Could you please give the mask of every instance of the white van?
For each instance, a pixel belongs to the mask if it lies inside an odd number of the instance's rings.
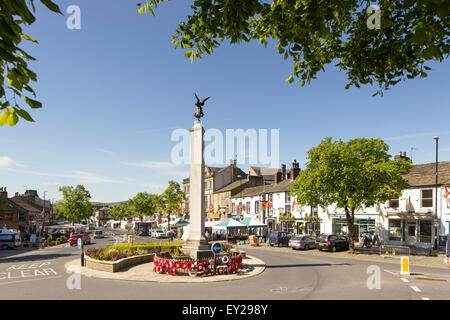
[[[5,229],[0,229],[0,248],[3,249],[13,249],[21,244],[20,242],[20,238],[19,234],[14,232],[13,230]]]

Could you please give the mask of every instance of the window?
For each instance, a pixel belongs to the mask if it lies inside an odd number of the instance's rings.
[[[249,214],[250,212],[250,207],[251,209],[250,204],[250,202],[247,202],[246,205],[246,213]]]
[[[290,214],[291,212],[291,206],[289,205],[285,205],[285,212],[286,214]]]
[[[433,190],[429,189],[427,190],[421,190],[421,207],[426,208],[434,207],[433,206]]]
[[[260,206],[260,202],[259,201],[255,201],[255,213],[258,213],[261,208]]]
[[[290,193],[288,190],[286,193],[285,191],[285,203],[289,203],[291,202],[291,198]]]
[[[25,213],[21,212],[19,212],[18,215],[18,221],[23,221],[27,220],[25,218]]]
[[[389,240],[397,241],[401,241],[402,239],[402,235],[401,220],[389,220]]]
[[[399,200],[398,198],[396,199],[392,199],[388,201],[388,207],[391,208],[399,208]]]
[[[269,195],[269,200],[272,204],[273,200],[273,195],[271,192]]]
[[[431,221],[420,221],[419,236],[420,234],[419,241],[419,242],[430,243],[431,243],[431,232],[432,228],[431,225]]]

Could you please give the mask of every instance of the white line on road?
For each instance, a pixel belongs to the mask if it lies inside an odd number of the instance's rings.
[[[402,278],[401,279],[402,281],[407,283],[411,282],[409,280]]]
[[[0,285],[7,284],[19,283],[24,282],[36,281],[52,279],[59,278],[63,277],[61,276],[58,276],[54,277],[49,277],[38,279],[34,279],[18,281],[6,282],[1,283],[0,281]]]
[[[409,286],[416,292],[421,292],[421,291],[418,287],[414,286]]]
[[[422,300],[430,300],[430,298],[426,297],[422,297]]]

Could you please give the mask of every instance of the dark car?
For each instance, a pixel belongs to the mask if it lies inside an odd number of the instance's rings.
[[[51,236],[53,240],[54,240],[62,236],[66,237],[67,238],[71,237],[70,236],[70,235],[67,231],[63,230],[54,230],[56,231],[52,232]]]
[[[284,245],[288,246],[289,241],[291,237],[288,232],[285,232],[277,231],[275,232],[271,232],[269,239],[269,245],[272,246],[276,245],[279,246]]]
[[[349,250],[349,241],[347,237],[343,235],[331,234],[321,234],[316,238],[317,247],[319,251],[325,250],[335,252],[341,250]]]
[[[86,234],[74,234],[69,238],[69,242],[70,246],[75,245],[77,245],[78,239],[82,239],[83,243],[86,245],[91,243],[91,238]]]
[[[294,249],[304,249],[306,250],[317,247],[316,240],[315,236],[307,235],[299,235],[301,236],[297,236],[290,238],[289,243],[289,247],[291,247]]]

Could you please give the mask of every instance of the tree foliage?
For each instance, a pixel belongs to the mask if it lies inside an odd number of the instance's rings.
[[[355,212],[365,206],[369,207],[386,201],[392,198],[401,196],[401,191],[408,188],[408,183],[402,176],[410,171],[412,166],[411,162],[403,159],[392,160],[387,152],[389,148],[382,139],[357,138],[344,142],[340,140],[334,141],[330,137],[323,139],[318,146],[309,150],[307,154],[308,163],[305,170],[301,171],[290,187],[291,192],[297,195],[297,202],[302,205],[319,206],[325,208],[331,205],[344,209],[350,236],[353,236]],[[352,252],[354,247],[351,240],[350,245]]]
[[[325,0],[194,0],[191,6],[192,14],[179,24],[173,36],[175,47],[188,48],[184,55],[192,61],[206,54],[210,54],[226,40],[232,43],[248,42],[256,40],[266,47],[269,43],[275,43],[275,48],[284,59],[291,59],[293,63],[292,74],[285,80],[291,83],[297,78],[301,86],[315,78],[320,71],[324,71],[324,66],[334,63],[342,71],[346,72],[348,80],[347,89],[351,86],[360,87],[361,84],[378,84],[378,90],[375,94],[380,94],[402,80],[428,76],[425,71],[430,69],[425,63],[431,60],[441,61],[449,55],[450,4],[449,0],[379,0],[381,28],[368,28],[368,20],[372,20],[372,14],[367,12],[370,1],[354,0],[331,1]],[[161,3],[170,0],[146,0],[146,3],[138,3],[140,14],[147,12],[154,15],[154,9]]]
[[[36,60],[19,47],[23,39],[37,43],[37,40],[23,33],[22,27],[33,24],[36,19],[34,15],[35,11],[34,0],[8,0],[0,2],[0,110],[3,110],[0,116],[0,126],[8,125],[13,126],[18,122],[20,117],[28,121],[35,122],[30,115],[24,108],[19,98],[23,97],[24,102],[33,109],[42,107],[41,102],[31,99],[37,97],[29,82],[37,82],[37,75],[28,68],[28,62]],[[52,0],[40,0],[48,9],[54,12],[62,14],[58,6]]]
[[[63,200],[59,201],[58,204],[59,211],[64,217],[73,221],[78,221],[90,218],[93,213],[93,208],[90,202],[91,195],[85,188],[83,185],[77,185],[76,188],[69,186],[63,186],[58,189],[63,195]]]
[[[185,198],[185,194],[181,190],[180,183],[173,181],[169,181],[169,185],[166,189],[161,196],[162,197],[163,209],[165,213],[166,213],[168,217],[168,221],[170,221],[170,216],[173,212],[180,211],[181,207],[181,203]]]
[[[109,213],[109,214],[113,219],[117,219],[120,221],[125,218],[130,217],[134,214],[133,213],[129,205],[124,203],[122,203],[112,207]]]
[[[136,196],[129,200],[129,204],[134,217],[137,217],[143,220],[144,216],[153,216],[156,212],[156,207],[154,203],[153,198],[155,195],[147,193],[148,192],[141,192],[136,195]]]

